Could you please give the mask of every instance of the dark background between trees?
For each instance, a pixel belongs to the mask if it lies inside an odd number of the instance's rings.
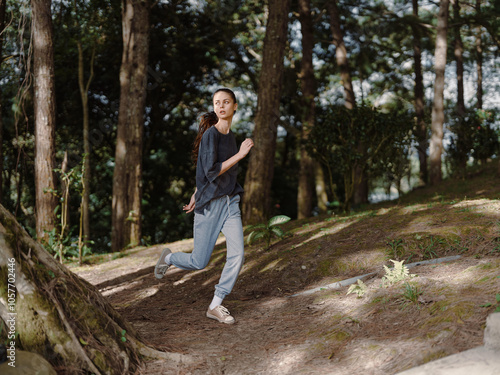
[[[1,1],[1,156],[0,201],[32,235],[42,239],[51,253],[61,252],[67,256],[78,255],[78,236],[85,250],[96,253],[175,240],[192,236],[192,217],[181,210],[194,190],[194,167],[190,154],[199,115],[211,109],[211,93],[219,86],[235,88],[240,105],[234,129],[238,142],[251,135],[256,145],[249,158],[240,163],[240,181],[247,191],[242,206],[245,223],[255,223],[279,213],[299,218],[334,210],[348,210],[368,202],[376,187],[406,189],[426,184],[438,184],[444,176],[465,177],[467,163],[480,163],[498,155],[498,61],[500,26],[498,1],[337,1],[315,0],[270,1],[236,0],[197,2],[180,0],[160,1],[75,0],[70,2],[39,0]],[[46,86],[37,68],[52,65],[53,86]],[[47,45],[40,49],[38,42],[48,34]],[[37,21],[35,7],[43,8]],[[49,116],[38,113],[46,106]]]

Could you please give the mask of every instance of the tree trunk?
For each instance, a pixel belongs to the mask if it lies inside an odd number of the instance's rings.
[[[344,41],[340,21],[340,15],[336,0],[327,2],[330,16],[330,25],[334,44],[336,48],[336,60],[341,72],[341,80],[343,85],[344,91],[345,107],[352,110],[356,104],[348,62],[347,56],[347,52]]]
[[[415,85],[414,89],[415,101],[416,125],[416,134],[418,142],[419,172],[419,185],[426,185],[428,182],[427,151],[428,146],[427,131],[427,126],[424,118],[425,114],[424,109],[424,93],[423,78],[421,58],[421,36],[418,27],[412,24],[413,36],[414,64],[415,76]],[[412,0],[413,14],[415,18],[419,18],[419,9],[418,0]]]
[[[319,212],[321,214],[326,214],[328,209],[328,198],[325,180],[324,170],[319,162],[314,162],[315,176],[315,186]]]
[[[120,83],[121,87],[115,158],[115,168],[113,178],[112,218],[112,251],[119,251],[128,246],[135,246],[139,244],[141,236],[142,156],[143,130],[147,75],[147,68],[149,45],[149,1],[124,0],[122,12],[123,47],[122,62],[120,72]]]
[[[300,74],[302,95],[302,124],[300,154],[300,170],[299,174],[297,203],[298,219],[306,218],[312,216],[314,188],[314,178],[315,174],[314,161],[307,151],[305,147],[311,128],[314,126],[315,116],[315,94],[316,96],[313,62],[313,49],[314,45],[313,28],[310,5],[310,0],[299,0],[299,17],[301,25],[302,39],[302,51],[301,70]]]
[[[476,71],[477,69],[477,87],[476,94],[477,98],[476,109],[482,109],[483,107],[483,63],[482,40],[481,35],[482,37],[482,31],[481,26],[478,26],[476,30],[476,35],[475,44],[477,64]],[[479,16],[481,12],[481,0],[476,0],[476,6],[475,4],[476,12],[477,16]]]
[[[40,242],[45,236],[45,231],[51,231],[55,226],[56,219],[54,211],[57,206],[57,199],[54,193],[56,189],[54,172],[55,164],[55,127],[56,119],[55,96],[54,61],[51,10],[51,0],[32,0],[33,61],[34,71],[34,106],[35,128],[35,179],[36,201],[36,227],[37,237]]]
[[[79,374],[83,371],[96,374],[123,374],[134,373],[140,364],[140,355],[156,358],[160,357],[171,360],[187,359],[171,353],[160,353],[147,346],[138,339],[135,329],[118,314],[96,288],[61,265],[39,244],[33,241],[12,215],[0,204],[0,322],[18,334],[13,340],[16,350],[24,350],[40,354],[55,367],[67,374]]]
[[[243,221],[247,224],[262,222],[267,219],[270,208],[270,193],[274,170],[274,161],[276,144],[277,128],[280,115],[279,111],[283,70],[283,60],[287,37],[288,16],[290,0],[268,0],[269,12],[263,51],[263,56],[258,93],[258,98],[254,132],[253,137],[255,146],[251,153],[245,181],[245,192],[242,205]]]
[[[352,110],[356,105],[355,97],[352,85],[352,80],[349,68],[347,54],[340,22],[340,13],[338,7],[337,1],[338,0],[327,2],[328,9],[330,16],[330,25],[332,34],[333,42],[336,48],[336,60],[341,72],[341,80],[343,85],[344,91],[345,107]],[[368,181],[364,172],[361,168],[356,168],[355,172],[355,184],[353,187],[352,199],[355,204],[366,203],[368,200]],[[358,152],[363,154],[365,146],[361,144],[355,146]]]
[[[89,87],[93,78],[93,65],[95,54],[95,46],[93,50],[90,63],[90,74],[86,84],[84,81],[84,63],[82,43],[77,40],[78,53],[79,57],[78,62],[78,80],[83,112],[83,130],[84,164],[83,183],[85,187],[83,191],[82,202],[81,206],[82,212],[83,239],[87,242],[90,238],[90,224],[89,209],[90,181],[91,177],[90,164],[90,156],[89,125],[89,116],[88,95]]]
[[[442,181],[441,157],[443,148],[444,101],[445,72],[447,52],[447,31],[449,8],[449,0],[441,0],[438,16],[435,53],[435,74],[434,99],[432,114],[430,153],[429,161],[430,163],[430,182],[432,186]]]
[[[463,78],[464,74],[463,51],[463,46],[460,29],[461,29],[460,22],[460,5],[459,0],[452,0],[454,13],[454,21],[455,25],[454,30],[454,53],[456,64],[457,88],[457,114],[461,117],[465,116],[466,108],[465,109],[464,90],[464,82]]]
[[[3,192],[3,169],[4,171],[3,162],[3,137],[2,104],[3,99],[0,90],[0,203],[2,202]],[[5,20],[6,0],[0,0],[0,66],[2,62],[3,44],[4,36]]]

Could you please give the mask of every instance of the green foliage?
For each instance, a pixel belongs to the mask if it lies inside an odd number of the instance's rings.
[[[288,222],[291,218],[285,215],[278,215],[273,217],[269,220],[267,224],[263,223],[249,226],[247,229],[252,231],[249,235],[247,239],[247,243],[249,245],[262,238],[264,238],[266,242],[266,250],[270,249],[271,238],[276,237],[280,239],[284,237],[285,233],[278,225]]]
[[[122,330],[120,333],[120,340],[125,343],[127,340],[125,336],[126,334],[126,330]]]
[[[388,171],[387,165],[405,163],[411,140],[409,134],[413,124],[409,116],[395,111],[384,113],[379,109],[364,104],[349,110],[343,106],[331,106],[318,114],[317,121],[309,136],[307,147],[309,151],[328,171],[330,179],[330,187],[334,192],[333,175],[337,173],[343,176],[345,194],[344,203],[344,210],[349,210],[355,187],[360,183],[359,176],[355,171],[362,170],[370,174],[372,179],[383,174]]]
[[[446,243],[447,242],[443,239],[432,235],[427,237],[429,241],[422,244],[418,244],[418,246],[422,254],[423,259],[430,259],[437,258],[437,251],[439,246]]]
[[[404,240],[400,238],[401,239],[395,239],[386,243],[389,249],[388,250],[389,256],[393,256],[396,260],[399,260],[404,254],[404,247],[403,249]]]
[[[412,303],[417,304],[419,296],[424,292],[420,290],[419,290],[417,285],[413,285],[405,281],[403,293],[403,298],[411,302]]]
[[[355,293],[359,299],[360,298],[363,297],[367,290],[367,287],[365,283],[360,279],[359,280],[358,278],[357,283],[353,284],[348,288],[347,295],[348,295],[351,293]]]
[[[382,278],[382,286],[391,285],[412,277],[415,275],[409,273],[409,269],[403,264],[404,260],[400,261],[390,260],[394,265],[391,269],[385,265],[384,266],[385,274]]]
[[[486,308],[490,307],[495,306],[495,312],[500,312],[500,295],[498,292],[495,297],[495,303],[486,303],[482,305],[479,306],[482,307],[486,307]]]
[[[493,112],[481,110],[469,110],[464,117],[456,115],[452,118],[450,128],[453,132],[451,135],[450,144],[447,154],[447,161],[450,167],[452,174],[458,177],[465,178],[467,162],[472,157],[476,161],[484,161],[499,151],[499,134],[494,130],[495,122],[495,116]]]

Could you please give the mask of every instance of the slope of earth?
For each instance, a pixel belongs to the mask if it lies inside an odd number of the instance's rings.
[[[208,267],[202,271],[188,272],[172,268],[161,281],[153,278],[153,268],[163,246],[130,251],[127,256],[98,265],[73,268],[75,272],[95,284],[125,318],[132,322],[143,338],[153,346],[194,356],[195,362],[177,364],[161,361],[148,361],[142,370],[143,374],[295,374],[392,374],[450,354],[481,345],[486,317],[498,307],[495,296],[500,290],[500,179],[490,171],[486,171],[463,182],[447,181],[438,189],[421,189],[395,202],[369,206],[351,216],[329,216],[290,222],[283,226],[289,235],[265,252],[262,242],[247,248],[245,265],[232,294],[224,302],[237,320],[236,324],[227,326],[206,318],[205,313],[224,263],[225,244],[222,236]],[[451,255],[462,255],[454,262],[418,266],[409,270],[414,276],[392,284],[382,283],[383,265],[391,265],[390,259],[411,262],[442,257]],[[363,297],[359,297],[354,293],[347,295],[347,287],[336,290],[323,290],[313,294],[292,296],[296,293],[369,272],[378,272],[365,282]],[[192,247],[192,239],[166,245],[176,251],[189,251]]]

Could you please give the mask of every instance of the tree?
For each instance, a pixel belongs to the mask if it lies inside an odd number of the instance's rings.
[[[2,202],[3,190],[2,191],[3,185],[3,175],[2,177],[3,169],[3,161],[4,157],[3,152],[3,135],[2,104],[2,95],[0,91],[0,203]],[[3,57],[2,52],[3,54],[3,45],[5,24],[5,20],[6,0],[0,0],[0,64],[2,63]]]
[[[83,127],[83,144],[84,152],[83,169],[84,171],[82,180],[83,188],[83,192],[81,210],[83,237],[86,241],[90,241],[90,223],[89,206],[91,171],[90,159],[91,149],[89,135],[90,131],[89,126],[89,106],[88,102],[90,85],[94,77],[94,63],[96,47],[94,44],[91,48],[92,50],[89,64],[90,70],[88,78],[85,81],[85,69],[83,39],[81,35],[86,35],[91,34],[86,30],[81,30],[82,27],[79,20],[80,14],[77,3],[75,0],[74,7],[75,26],[80,35],[77,38],[76,42],[78,50],[78,83],[82,105],[83,119],[82,117]]]
[[[424,117],[425,117],[424,106],[424,91],[421,56],[422,56],[421,37],[420,27],[415,23],[419,16],[419,7],[418,0],[412,0],[413,15],[416,20],[412,23],[413,39],[413,50],[415,78],[414,94],[416,122],[416,135],[418,143],[417,149],[419,160],[419,175],[420,185],[425,185],[428,181],[427,154],[428,143],[427,130],[427,126]]]
[[[269,10],[268,18],[258,93],[257,111],[255,118],[254,138],[255,146],[251,153],[245,180],[245,192],[242,207],[244,223],[252,224],[265,221],[269,213],[271,184],[273,179],[274,169],[274,157],[276,145],[277,127],[280,115],[279,108],[282,82],[284,52],[287,38],[288,15],[290,0],[269,0],[268,4]]]
[[[316,94],[313,61],[313,51],[314,43],[312,18],[311,13],[310,0],[299,0],[298,4],[299,8],[299,19],[301,24],[302,40],[302,54],[300,75],[302,96],[302,124],[300,154],[300,167],[298,187],[297,208],[299,219],[312,216],[315,168],[315,162],[306,149],[306,144],[310,129],[314,126],[315,108],[315,98]]]
[[[432,113],[431,134],[429,163],[430,161],[430,185],[438,184],[442,180],[441,157],[443,149],[443,136],[444,112],[444,99],[445,71],[447,55],[447,36],[449,5],[449,0],[441,0],[438,15],[436,36],[435,59],[435,70],[434,99]]]
[[[159,352],[145,345],[139,338],[133,326],[122,318],[99,292],[96,287],[77,276],[61,265],[39,244],[34,241],[4,207],[0,205],[0,325],[12,327],[12,318],[14,322],[16,348],[40,354],[54,366],[63,370],[65,374],[78,374],[84,371],[96,374],[120,374],[135,373],[141,362],[141,355],[153,358],[161,358],[172,361],[191,358],[176,354]],[[4,328],[0,334],[2,342],[7,338]]]
[[[345,108],[350,109],[355,108],[356,104],[355,96],[352,84],[352,80],[349,68],[347,54],[347,50],[345,46],[340,20],[340,14],[337,3],[337,0],[328,2],[328,8],[330,16],[330,20],[333,42],[336,47],[336,60],[341,72],[341,79],[344,91]],[[365,173],[358,167],[354,171],[355,175],[353,189],[353,199],[354,203],[366,203],[368,199],[368,183]],[[363,150],[366,146],[359,142],[354,146],[360,154],[366,152]]]
[[[476,84],[477,88],[476,91],[477,101],[476,105],[477,109],[482,109],[483,105],[483,53],[482,40],[481,36],[482,34],[482,30],[481,25],[477,26],[475,41],[476,62],[477,62],[476,68],[477,74],[477,80]],[[476,14],[479,16],[481,12],[481,0],[476,0],[475,6]]]
[[[34,71],[34,104],[35,126],[35,175],[36,197],[36,223],[37,239],[42,240],[45,236],[45,232],[55,228],[55,209],[57,205],[57,199],[55,194],[56,184],[54,171],[55,165],[55,136],[56,118],[55,95],[54,62],[54,56],[51,8],[51,0],[32,0],[33,63]]]
[[[127,0],[123,2],[122,17],[123,48],[122,61],[120,71],[120,99],[115,156],[115,168],[113,176],[112,225],[112,251],[118,251],[128,246],[137,246],[141,240],[142,160],[143,134],[149,46],[149,17],[150,5],[148,0]]]

